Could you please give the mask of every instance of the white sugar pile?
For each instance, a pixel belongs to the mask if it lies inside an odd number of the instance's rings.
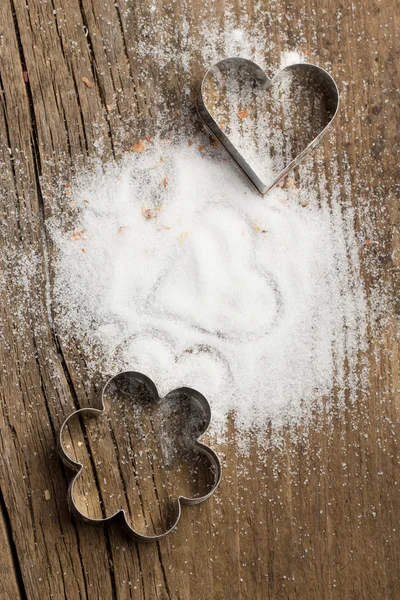
[[[65,339],[73,335],[85,348],[89,356],[94,347],[102,361],[101,368],[109,374],[128,367],[150,375],[162,394],[179,385],[194,387],[206,395],[213,409],[213,430],[223,433],[229,413],[234,413],[239,430],[245,434],[252,427],[263,429],[271,418],[275,425],[293,422],[323,396],[328,396],[334,387],[343,389],[356,371],[359,350],[364,342],[366,322],[365,296],[358,271],[357,244],[353,231],[352,211],[339,206],[338,192],[325,190],[320,182],[320,206],[304,174],[300,191],[291,180],[285,189],[276,189],[264,198],[254,192],[230,161],[222,159],[220,151],[158,141],[147,145],[145,152],[129,155],[120,162],[76,178],[69,198],[76,207],[75,220],[66,232],[60,222],[52,222],[52,235],[58,251],[53,292],[57,326]]]

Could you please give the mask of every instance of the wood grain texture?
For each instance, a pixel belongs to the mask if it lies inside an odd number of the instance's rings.
[[[400,401],[398,319],[400,314],[399,149],[397,118],[399,106],[399,4],[393,0],[355,0],[352,4],[334,0],[261,0],[266,38],[266,63],[276,66],[283,48],[301,49],[332,72],[342,90],[341,110],[331,134],[320,151],[321,163],[315,163],[316,176],[339,180],[345,200],[355,206],[355,225],[361,239],[373,239],[373,245],[360,244],[361,267],[370,298],[385,296],[387,308],[379,323],[380,335],[371,332],[364,389],[356,403],[338,395],[336,406],[316,412],[313,427],[302,427],[281,446],[260,457],[255,446],[247,458],[237,454],[234,428],[221,452],[224,457],[224,480],[216,496],[205,504],[185,509],[177,531],[158,544],[136,545],[117,528],[95,528],[73,521],[65,505],[68,476],[56,453],[56,430],[73,409],[96,404],[99,389],[85,382],[85,359],[77,343],[65,346],[53,326],[48,297],[52,275],[52,248],[45,223],[55,214],[52,198],[55,182],[69,180],[74,170],[101,152],[102,159],[117,158],[139,138],[154,131],[159,113],[167,108],[171,119],[180,112],[186,86],[193,97],[203,66],[194,59],[189,72],[138,53],[139,44],[176,47],[176,62],[181,61],[183,23],[195,39],[204,23],[223,22],[228,7],[239,23],[261,17],[252,0],[229,4],[197,1],[154,2],[153,23],[165,25],[163,38],[157,29],[142,26],[150,16],[147,1],[103,0],[2,0],[0,7],[0,266],[2,270],[0,292],[0,482],[2,491],[0,596],[5,598],[64,599],[222,600],[226,599],[395,600],[400,598],[400,514],[399,421]],[[25,294],[24,279],[29,278],[32,292]],[[84,76],[94,85],[91,89],[81,80]]]

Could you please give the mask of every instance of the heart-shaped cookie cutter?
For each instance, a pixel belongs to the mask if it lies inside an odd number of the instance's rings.
[[[290,65],[279,71],[273,78],[269,78],[261,67],[252,61],[244,58],[233,56],[224,59],[216,63],[204,74],[199,91],[197,104],[200,116],[211,133],[218,140],[258,191],[263,195],[267,194],[274,186],[286,176],[288,172],[301,162],[307,153],[318,145],[337,113],[339,104],[339,92],[335,81],[323,68],[307,63],[301,63]],[[215,121],[208,108],[204,98],[204,88],[210,74],[223,66],[241,66],[245,68],[250,78],[257,82],[260,88],[267,90],[278,76],[284,72],[298,72],[302,70],[307,70],[312,73],[326,94],[329,111],[329,121],[316,137],[285,167],[271,183],[266,184],[259,177]]]
[[[138,541],[147,542],[160,540],[170,534],[176,528],[181,516],[181,506],[199,504],[211,497],[217,488],[221,480],[222,472],[221,464],[218,455],[209,447],[199,441],[207,430],[211,420],[211,408],[206,398],[196,390],[186,387],[177,388],[163,397],[159,396],[156,386],[150,378],[141,373],[133,371],[123,371],[110,378],[103,388],[101,399],[101,409],[91,408],[79,409],[68,416],[60,427],[58,438],[58,451],[61,458],[66,465],[76,473],[69,484],[67,496],[68,505],[73,515],[82,521],[92,524],[104,524],[122,518],[122,522],[129,535]],[[109,386],[120,377],[130,378],[132,381],[139,382],[147,386],[151,393],[154,404],[159,404],[180,393],[196,400],[203,412],[204,420],[202,429],[198,436],[193,441],[193,446],[201,453],[207,456],[214,475],[214,482],[209,492],[202,496],[191,497],[179,496],[176,500],[177,513],[174,521],[168,529],[160,534],[152,535],[146,535],[138,532],[130,524],[124,509],[120,509],[110,516],[102,518],[93,518],[81,513],[74,499],[74,484],[84,468],[82,463],[74,461],[67,452],[63,443],[63,433],[69,421],[77,416],[90,415],[100,417],[105,411],[105,394]]]

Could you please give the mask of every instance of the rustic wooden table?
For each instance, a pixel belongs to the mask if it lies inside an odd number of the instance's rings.
[[[184,512],[178,531],[161,542],[145,545],[132,542],[116,528],[93,528],[73,521],[66,507],[67,475],[56,453],[56,430],[74,407],[94,404],[94,391],[85,386],[85,366],[77,348],[64,348],[51,324],[47,298],[51,249],[45,222],[52,216],[52,185],[95,152],[100,130],[103,138],[103,158],[117,156],[139,138],[151,132],[161,103],[172,102],[178,113],[185,86],[194,92],[202,67],[178,77],[172,67],[161,68],[149,55],[146,81],[138,76],[136,49],[139,43],[175,45],[179,55],[181,27],[193,37],[210,18],[224,20],[225,3],[189,0],[153,3],[153,19],[166,24],[164,41],[137,26],[149,7],[145,0],[1,0],[0,9],[0,152],[1,159],[0,288],[0,404],[1,408],[0,461],[1,598],[64,599],[158,598],[187,600],[260,599],[349,599],[394,600],[400,597],[399,349],[398,344],[400,242],[398,188],[399,165],[398,112],[400,11],[397,0],[278,0],[257,2],[258,10],[265,4],[266,62],[277,65],[282,48],[300,49],[324,67],[328,64],[342,91],[341,110],[329,138],[323,144],[326,161],[320,169],[329,180],[332,174],[350,185],[360,239],[360,256],[365,285],[371,298],[385,297],[386,309],[379,317],[379,334],[370,335],[368,356],[369,382],[356,404],[346,401],[316,413],[313,427],[300,429],[296,440],[289,436],[284,448],[271,449],[262,461],[255,450],[247,457],[237,456],[234,430],[225,448],[224,480],[214,499]],[[251,0],[233,1],[230,13],[251,24],[256,3]],[[23,264],[38,255],[40,267],[31,272]],[[24,295],[24,277],[34,278],[30,296]],[[166,91],[164,99],[154,94],[154,81]],[[372,242],[364,244],[366,227]],[[82,77],[94,83],[89,89]]]

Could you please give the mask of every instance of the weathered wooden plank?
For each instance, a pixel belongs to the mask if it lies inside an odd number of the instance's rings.
[[[399,595],[400,534],[399,461],[399,360],[396,317],[399,313],[399,267],[398,142],[396,138],[396,89],[399,79],[396,39],[400,15],[396,2],[356,2],[348,6],[326,0],[264,3],[266,38],[274,42],[268,61],[277,64],[282,48],[299,46],[322,63],[331,63],[331,70],[341,85],[342,108],[333,133],[320,152],[325,164],[315,164],[316,175],[332,181],[337,171],[342,185],[351,183],[351,201],[357,209],[356,227],[364,238],[374,224],[374,245],[360,248],[365,281],[370,292],[386,292],[389,307],[378,339],[370,339],[368,386],[355,405],[348,401],[327,413],[316,413],[314,428],[299,432],[298,441],[288,437],[285,449],[273,449],[262,460],[254,447],[248,459],[236,455],[234,430],[225,448],[224,480],[218,495],[206,504],[185,510],[177,532],[158,544],[137,546],[118,530],[96,529],[73,522],[65,507],[67,476],[55,453],[55,431],[72,408],[96,403],[96,392],[85,380],[85,366],[78,345],[62,346],[53,330],[46,295],[50,276],[47,252],[52,253],[44,222],[53,214],[52,192],[56,180],[68,180],[72,170],[93,156],[117,157],[142,135],[152,135],[160,110],[169,104],[171,118],[181,105],[184,87],[190,87],[193,99],[203,65],[193,63],[193,70],[178,77],[172,64],[162,67],[151,56],[139,58],[138,41],[165,44],[156,31],[153,38],[140,27],[149,10],[146,2],[128,3],[92,0],[51,2],[6,0],[0,4],[0,123],[1,201],[0,261],[14,266],[4,270],[7,286],[1,286],[0,386],[1,422],[1,486],[27,598],[157,598],[189,600],[235,598],[396,599]],[[198,38],[202,22],[224,21],[223,3],[158,3],[152,18],[174,26],[166,29],[168,43],[174,40],[179,61],[181,19],[184,15],[191,35]],[[246,14],[253,18],[256,4],[249,0],[231,5],[239,23]],[[365,198],[376,195],[373,213],[362,215]],[[31,292],[26,298],[20,276],[29,277]],[[5,547],[1,563],[11,565],[10,550]],[[17,590],[18,578],[9,579],[10,594]],[[84,76],[94,83],[90,89],[81,81]]]
[[[2,500],[0,515],[0,538],[2,547],[0,587],[0,593],[2,598],[9,600],[20,598],[25,599],[26,597],[24,586],[22,579],[17,555],[14,542],[12,537],[11,528],[7,513],[4,504]]]

